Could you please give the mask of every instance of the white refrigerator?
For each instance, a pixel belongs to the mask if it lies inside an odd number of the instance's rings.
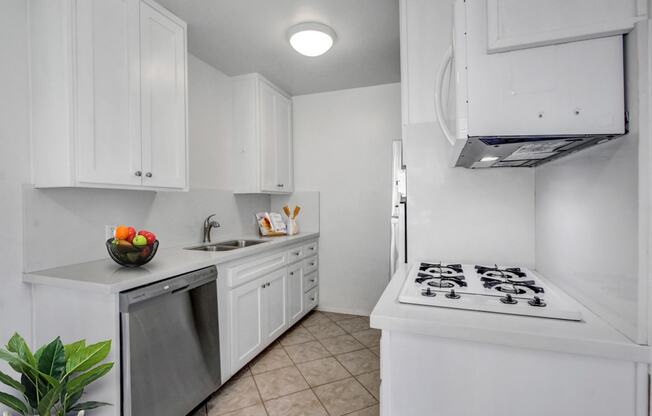
[[[406,168],[403,162],[402,140],[394,140],[392,144],[393,148],[392,175],[392,198],[390,228],[390,279],[394,274],[399,264],[406,262],[407,256],[407,229],[406,225],[407,211],[407,197]]]

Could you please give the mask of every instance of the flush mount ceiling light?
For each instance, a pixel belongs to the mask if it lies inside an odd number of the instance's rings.
[[[481,162],[489,162],[498,160],[499,158],[495,156],[486,156],[481,159]]]
[[[320,23],[312,22],[306,22],[294,26],[289,29],[287,35],[289,43],[296,51],[305,56],[314,57],[322,55],[331,48],[336,38],[336,34],[334,30],[328,26]]]

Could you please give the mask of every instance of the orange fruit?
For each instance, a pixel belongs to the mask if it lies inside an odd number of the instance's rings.
[[[125,225],[121,225],[115,228],[115,238],[121,240],[127,240],[129,236],[129,227],[123,226]]]

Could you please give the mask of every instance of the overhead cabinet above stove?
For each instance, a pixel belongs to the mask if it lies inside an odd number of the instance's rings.
[[[161,6],[150,0],[30,0],[32,104],[32,162],[35,187],[83,187],[164,190],[188,190],[187,139],[187,71],[186,24]]]
[[[453,147],[451,161],[453,166],[472,168],[495,167],[531,167],[580,149],[618,137],[626,133],[626,122],[624,84],[623,36],[619,35],[495,53],[488,52],[488,5],[495,5],[496,1],[458,0],[455,5],[453,45],[446,57],[438,75],[436,102],[437,115],[443,131]],[[450,74],[451,82],[445,82]]]

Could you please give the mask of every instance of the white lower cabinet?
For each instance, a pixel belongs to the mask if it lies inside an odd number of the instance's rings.
[[[288,321],[286,315],[287,296],[286,292],[287,278],[287,273],[286,269],[282,269],[264,277],[261,285],[263,289],[263,293],[262,300],[264,313],[263,342],[271,341],[283,333],[288,327]]]
[[[230,311],[231,317],[230,324],[231,346],[231,359],[233,368],[240,368],[244,365],[259,352],[263,345],[263,287],[259,280],[257,280],[241,286],[232,290],[230,294]]]
[[[227,377],[234,374],[318,304],[318,277],[316,249],[316,239],[309,243],[289,247],[291,252],[304,253],[310,245],[315,255],[304,259],[303,256],[287,256],[288,249],[239,260],[219,271],[221,276],[227,276],[224,288],[228,291],[226,308],[228,327],[224,333],[230,347],[228,364]]]
[[[298,321],[303,315],[304,310],[303,297],[303,276],[301,263],[296,263],[288,268],[287,300],[287,318],[290,325],[291,325]]]

